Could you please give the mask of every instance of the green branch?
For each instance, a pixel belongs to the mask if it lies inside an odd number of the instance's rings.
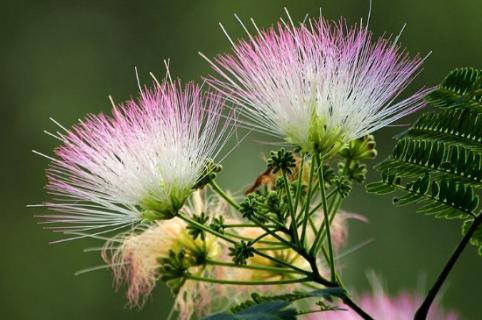
[[[312,192],[312,187],[315,168],[315,165],[312,158],[311,163],[311,165],[308,184],[308,189],[306,197],[306,203],[304,208],[305,210],[303,217],[303,223],[301,239],[301,244],[304,245],[306,236],[307,228],[307,224],[310,216],[309,211],[310,213],[310,207]]]
[[[209,184],[216,193],[217,193],[233,207],[237,210],[239,210],[240,209],[240,205],[233,199],[227,195],[217,183],[215,180],[210,180]]]
[[[456,248],[434,284],[430,290],[427,296],[420,307],[417,311],[415,315],[414,320],[425,320],[428,314],[431,305],[446,279],[463,251],[473,235],[482,222],[482,211],[474,221]]]
[[[229,285],[250,285],[254,286],[261,285],[279,285],[297,283],[301,283],[311,281],[311,277],[307,277],[296,279],[292,279],[272,281],[267,281],[263,280],[257,281],[241,281],[235,280],[219,279],[200,277],[188,274],[184,276],[187,279],[198,281],[213,283]]]
[[[324,182],[323,167],[323,162],[319,154],[315,154],[315,159],[317,163],[318,167],[318,177],[321,194],[323,204],[324,218],[324,222],[326,231],[327,239],[328,250],[330,261],[328,261],[330,266],[331,276],[332,282],[335,282],[336,278],[335,266],[333,250],[331,237],[329,213]],[[314,256],[316,256],[318,250],[318,246],[322,244],[320,242],[322,235],[322,228],[321,226],[316,235],[315,240],[310,250],[311,254]]]
[[[298,234],[296,226],[296,214],[293,207],[291,194],[290,189],[290,185],[288,180],[287,175],[285,170],[282,170],[282,175],[287,195],[288,202],[288,206],[291,217],[291,221],[290,225],[291,233],[293,240],[297,246],[300,244],[299,241]]]
[[[299,166],[298,173],[297,189],[296,191],[294,209],[295,215],[296,215],[301,194],[302,185],[303,179],[303,174],[304,168],[305,156],[303,152],[301,154],[300,168]]]
[[[248,269],[267,271],[278,273],[294,273],[301,274],[300,272],[295,270],[284,268],[256,265],[250,265],[248,264],[244,265],[227,262],[208,259],[204,261],[206,264],[213,265],[229,267]]]

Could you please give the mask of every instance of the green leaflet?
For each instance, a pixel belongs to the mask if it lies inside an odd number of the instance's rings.
[[[296,292],[282,295],[272,296],[261,296],[255,293],[251,295],[251,299],[231,308],[231,312],[226,312],[213,315],[204,318],[203,320],[297,320],[298,311],[294,308],[290,307],[290,304],[295,301],[308,298],[320,298],[331,302],[333,297],[341,297],[346,294],[345,290],[341,288],[336,287],[332,288],[320,289],[309,292]],[[339,310],[335,307],[331,307],[320,303],[319,305],[320,311],[329,310]]]
[[[260,304],[256,304],[249,307],[241,311],[234,313],[225,313],[217,314],[204,318],[204,320],[296,320],[297,316],[297,311],[293,308],[288,308],[290,302],[279,300],[274,301],[268,301]]]
[[[398,137],[392,154],[375,168],[383,174],[381,181],[367,184],[367,191],[376,194],[387,194],[397,191],[401,195],[394,197],[393,202],[398,206],[413,204],[418,206],[417,212],[447,219],[453,218],[472,219],[478,214],[479,194],[482,187],[482,70],[471,68],[459,68],[449,73],[440,86],[426,97],[428,104],[435,107],[435,111],[425,113],[406,131]],[[480,247],[482,243],[482,231],[477,231],[478,238],[474,237],[472,243]]]
[[[426,98],[427,102],[433,106],[439,108],[453,107],[466,108],[478,108],[482,107],[482,93],[480,89],[482,88],[482,70],[468,67],[466,68],[459,68],[450,72],[438,89],[430,94]]]
[[[415,203],[419,205],[417,212],[441,218],[465,218],[472,215],[479,202],[479,197],[474,193],[474,189],[469,185],[457,182],[451,179],[446,179],[438,180],[430,178],[429,173],[425,175],[407,183],[402,185],[401,178],[394,175],[388,175],[384,176],[382,181],[369,184],[367,187],[368,192],[374,193],[379,195],[391,193],[397,190],[401,190],[402,196],[393,198],[393,203],[398,206],[402,206]]]

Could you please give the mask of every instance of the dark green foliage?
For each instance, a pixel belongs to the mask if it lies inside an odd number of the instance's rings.
[[[323,178],[326,184],[329,185],[331,184],[333,180],[336,176],[335,171],[328,165],[323,165]]]
[[[351,191],[352,189],[352,184],[348,177],[342,176],[338,176],[333,180],[333,184],[335,188],[337,193],[343,198],[347,197]]]
[[[255,192],[249,194],[245,199],[240,205],[240,212],[244,218],[254,221],[259,222],[267,222],[270,215],[280,221],[284,220],[283,219],[282,214],[283,211],[282,206],[278,192],[274,191],[271,191],[263,194]]]
[[[189,258],[185,254],[184,250],[181,250],[177,253],[171,250],[170,250],[167,258],[163,258],[159,259],[160,267],[161,280],[165,282],[170,287],[174,294],[177,294],[185,282],[189,267],[191,266],[191,262]]]
[[[233,263],[238,264],[242,265],[247,263],[247,259],[254,256],[254,249],[250,243],[243,241],[242,241],[238,243],[233,246],[235,247],[229,248],[230,253],[228,254],[233,257]]]
[[[269,168],[271,168],[273,173],[277,173],[280,170],[288,174],[292,174],[292,169],[296,167],[296,162],[292,152],[288,151],[282,148],[276,152],[271,150],[270,157],[267,162]]]
[[[288,308],[290,303],[285,301],[278,300],[276,301],[270,301],[259,304],[255,304],[249,307],[244,310],[234,313],[225,313],[217,314],[204,318],[204,320],[297,320],[297,310],[294,308]]]
[[[259,304],[270,301],[279,301],[292,302],[303,299],[310,298],[321,298],[326,300],[331,301],[333,297],[341,297],[347,293],[343,288],[335,287],[331,288],[320,289],[308,292],[294,291],[296,292],[279,295],[269,296],[263,296],[256,293],[251,294],[251,299],[250,299],[231,308],[231,312],[235,313],[244,310],[252,305]]]
[[[224,217],[220,215],[221,216],[214,217],[210,225],[210,228],[218,232],[219,233],[224,234]]]
[[[294,293],[272,296],[263,296],[257,293],[251,293],[251,299],[245,301],[231,308],[230,311],[234,313],[240,312],[254,305],[261,304],[266,302],[275,301],[284,301],[289,303],[298,300],[309,297],[310,296],[306,293],[294,292]]]
[[[297,319],[298,311],[294,308],[288,308],[290,304],[301,299],[312,298],[320,298],[324,300],[332,301],[332,297],[343,297],[346,293],[344,289],[336,287],[316,290],[309,292],[295,292],[281,295],[271,296],[262,296],[256,293],[252,294],[250,299],[242,303],[231,308],[230,312],[213,315],[205,318],[202,320],[246,320],[250,319],[255,320],[292,320]],[[328,306],[320,300],[316,304],[320,311],[334,310],[338,310],[338,307]]]
[[[460,68],[452,71],[444,80],[438,89],[427,96],[426,100],[433,106],[441,108],[461,107],[476,108],[482,106],[482,70],[478,70],[473,68]]]
[[[244,218],[251,219],[256,216],[257,212],[258,214],[260,210],[260,203],[264,200],[260,199],[264,197],[256,193],[250,193],[240,205],[240,212]]]
[[[382,171],[403,172],[405,177],[417,177],[424,174],[429,171],[432,176],[441,179],[452,179],[469,184],[476,188],[482,188],[482,154],[474,151],[459,144],[453,144],[427,139],[415,139],[411,137],[404,137],[398,141],[394,150],[390,158],[378,166],[378,169]]]
[[[401,184],[401,178],[393,175],[385,175],[382,181],[367,185],[367,190],[372,193],[381,194],[391,193],[396,190],[402,190],[404,194],[393,199],[394,204],[398,206],[402,206],[414,203],[421,205],[417,210],[417,212],[444,218],[463,218],[469,215],[473,215],[473,211],[478,205],[479,199],[470,186],[451,179],[435,180],[430,178],[428,173],[425,175],[405,184]]]
[[[188,224],[187,228],[188,232],[192,237],[195,241],[199,236],[203,240],[205,240],[205,231],[197,226],[192,224]],[[209,218],[203,211],[201,214],[193,216],[193,220],[199,223],[200,224],[204,225],[208,222]]]
[[[429,94],[426,99],[429,104],[436,108],[436,111],[423,114],[412,127],[402,134],[399,138],[391,155],[376,168],[382,172],[382,180],[368,185],[366,190],[378,194],[386,194],[399,190],[403,195],[394,198],[394,204],[401,206],[413,203],[419,204],[418,212],[445,218],[468,218],[476,215],[479,202],[478,192],[482,187],[482,71],[470,68],[461,68],[451,72],[437,90]]]
[[[269,212],[275,213],[278,216],[282,215],[281,214],[281,205],[278,193],[275,191],[271,191],[266,194],[266,206]],[[303,192],[302,195],[304,194]]]
[[[439,142],[444,142],[450,144],[461,144],[470,150],[478,151],[482,151],[482,117],[480,110],[476,110],[465,108],[459,108],[456,107],[443,109],[438,112],[427,112],[422,115],[409,130],[410,136],[414,138],[435,140]]]

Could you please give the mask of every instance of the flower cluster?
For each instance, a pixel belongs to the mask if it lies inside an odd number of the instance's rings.
[[[260,31],[254,36],[248,33],[249,38],[233,44],[233,53],[220,55],[210,62],[219,77],[208,77],[209,83],[221,92],[230,100],[241,107],[239,112],[247,118],[246,125],[256,130],[280,137],[290,143],[311,151],[329,152],[342,147],[344,143],[366,135],[414,111],[423,106],[422,98],[427,91],[421,90],[405,100],[395,103],[394,100],[419,71],[423,60],[418,56],[411,57],[397,45],[398,36],[394,41],[383,37],[376,41],[365,25],[349,27],[343,19],[333,24],[322,18],[295,26],[280,21],[277,26],[264,31]]]
[[[233,52],[208,60],[218,75],[206,78],[213,90],[204,90],[194,82],[183,86],[169,76],[162,82],[154,81],[153,87],[141,89],[139,97],[113,107],[112,115],[90,115],[70,129],[52,135],[61,141],[47,170],[49,192],[56,200],[41,205],[57,212],[41,216],[48,226],[73,238],[91,237],[107,240],[101,253],[105,263],[112,269],[117,287],[127,284],[127,299],[131,305],[142,306],[159,280],[164,281],[175,295],[173,314],[184,320],[218,311],[226,312],[226,303],[240,302],[239,310],[244,310],[260,302],[278,300],[268,294],[285,294],[284,300],[317,298],[317,311],[326,311],[309,319],[353,319],[361,315],[366,319],[372,319],[351,300],[343,285],[335,265],[347,240],[347,219],[365,220],[362,216],[342,212],[342,200],[350,194],[353,183],[364,183],[367,172],[365,161],[377,156],[375,139],[370,133],[393,122],[423,106],[422,98],[428,91],[423,89],[399,103],[394,101],[420,70],[423,59],[417,55],[412,57],[397,44],[399,38],[375,38],[364,24],[348,27],[344,20],[329,22],[321,17],[296,25],[282,21],[276,26],[262,31],[254,24],[258,34],[252,36],[243,23],[249,39],[233,42]],[[267,167],[239,202],[217,184],[216,177],[223,167],[216,161],[230,134],[238,126],[251,128],[279,137],[291,147],[271,152]],[[420,299],[403,294],[393,299],[380,292],[362,297],[361,307],[375,316],[393,319],[405,319],[415,311]],[[435,308],[430,315],[435,319],[456,320],[457,316]],[[242,115],[241,121],[231,121],[225,110],[225,101],[231,102],[233,111]],[[344,312],[332,304],[335,296],[353,310]],[[248,302],[253,290],[267,295]],[[312,314],[288,309],[287,313]]]
[[[196,240],[189,234],[188,223],[178,218],[167,220],[161,220],[132,232],[123,234],[108,241],[105,246],[102,255],[107,265],[111,267],[118,289],[122,283],[128,284],[127,295],[130,305],[142,306],[157,282],[163,276],[162,267],[162,259],[168,258],[171,252],[184,252],[187,257],[192,257],[188,271],[193,274],[227,280],[254,281],[266,281],[290,279],[293,274],[277,271],[274,262],[255,254],[246,265],[266,267],[266,270],[258,269],[229,268],[209,262],[229,260],[228,255],[229,248],[226,242],[209,234],[203,239],[199,236]],[[249,297],[254,287],[240,285],[235,287],[195,281],[187,279],[176,296],[174,308],[178,313],[181,320],[188,320],[193,314],[202,315],[222,308],[226,302],[241,302]],[[240,223],[224,200],[214,197],[208,197],[204,191],[195,191],[190,199],[182,209],[191,216],[207,213],[210,217],[220,214],[227,217],[226,223]],[[346,243],[347,229],[346,219],[351,218],[349,214],[343,213],[337,216],[333,224],[333,233],[337,249],[341,249]],[[265,252],[287,263],[291,263],[300,268],[308,267],[301,256],[291,249],[269,250]],[[288,286],[270,286],[258,285],[255,289],[259,292],[289,293],[296,289],[303,289],[303,285]],[[255,239],[264,232],[259,228],[236,228],[231,232],[236,232],[245,239]],[[262,241],[254,246],[260,250],[275,244],[280,245],[273,237],[267,237]],[[316,215],[321,217],[321,212]],[[230,301],[225,301],[227,296]]]
[[[47,173],[49,182],[46,189],[59,200],[44,205],[63,214],[45,215],[46,223],[55,225],[54,229],[70,234],[95,233],[113,230],[145,220],[173,217],[178,209],[182,207],[198,180],[207,174],[204,169],[206,164],[218,155],[220,148],[224,145],[228,126],[219,127],[224,99],[214,95],[206,96],[198,85],[191,83],[182,88],[180,83],[166,81],[149,89],[144,89],[137,100],[132,100],[113,108],[112,117],[102,114],[90,116],[65,133],[58,133],[57,137],[62,141]]]

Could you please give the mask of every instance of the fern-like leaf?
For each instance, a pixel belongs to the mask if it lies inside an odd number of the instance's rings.
[[[203,320],[252,320],[256,319],[275,320],[295,320],[299,312],[294,308],[290,307],[291,303],[300,300],[308,298],[316,298],[326,300],[331,302],[333,297],[341,297],[346,295],[346,291],[338,287],[321,289],[308,292],[295,292],[286,294],[271,296],[262,296],[256,293],[252,294],[250,299],[231,308],[229,312],[220,313],[203,318]],[[340,310],[335,306],[330,306],[325,304],[321,301],[318,302],[319,311]]]
[[[449,74],[444,80],[438,90],[431,93],[426,98],[429,103],[435,107],[443,108],[448,107],[462,107],[473,108],[482,107],[482,91],[480,90],[482,87],[482,71],[474,68],[458,68],[449,73]]]
[[[376,167],[382,174],[382,180],[367,185],[367,191],[378,194],[387,194],[398,190],[402,194],[394,198],[394,204],[398,206],[418,204],[418,212],[444,218],[472,218],[476,216],[479,203],[479,191],[482,187],[482,70],[470,68],[461,68],[451,72],[437,89],[426,97],[426,101],[437,110],[423,114],[414,125],[400,136],[391,155]]]
[[[482,154],[460,145],[437,141],[430,139],[423,139],[406,137],[399,140],[390,158],[378,166],[379,170],[384,171],[390,169],[397,172],[404,172],[404,177],[419,177],[430,171],[431,175],[440,179],[452,179],[469,184],[476,188],[482,188]]]

